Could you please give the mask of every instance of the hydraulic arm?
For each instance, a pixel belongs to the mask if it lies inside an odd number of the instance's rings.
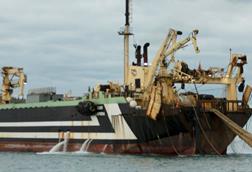
[[[168,34],[162,44],[153,61],[152,60],[152,65],[150,66],[150,70],[148,73],[146,85],[145,89],[146,88],[147,89],[151,86],[158,68],[158,67],[161,63],[166,57],[171,56],[171,60],[175,59],[174,58],[174,53],[181,48],[185,47],[188,42],[192,41],[192,43],[194,47],[196,53],[199,53],[199,49],[197,45],[196,35],[198,34],[198,30],[194,30],[189,36],[184,39],[177,41],[177,35],[181,35],[182,33],[182,32],[172,29],[171,28]]]
[[[23,71],[23,68],[5,67],[3,67],[2,70],[3,81],[2,86],[2,103],[4,104],[8,104],[11,100],[11,95],[13,91],[14,88],[19,88],[19,97],[23,98],[24,96],[24,85],[26,82],[26,76]],[[13,81],[14,76],[15,77],[18,77],[18,79],[17,81]]]

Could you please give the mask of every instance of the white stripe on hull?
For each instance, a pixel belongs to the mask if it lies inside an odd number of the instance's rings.
[[[114,132],[107,133],[101,132],[102,133],[96,132],[92,132],[70,133],[70,139],[84,139],[107,140],[137,140],[137,138],[134,134],[130,128],[122,115],[119,107],[118,104],[104,104],[105,108],[107,112],[109,119],[114,129]],[[12,123],[6,122],[2,122],[0,123],[0,127],[31,127],[54,126],[100,126],[97,116],[91,116],[92,121],[72,121],[66,122],[68,121],[46,122],[10,122]],[[10,138],[43,139],[57,139],[59,138],[61,134],[57,132],[1,132],[0,134],[0,138]]]
[[[12,138],[25,139],[59,139],[61,133],[51,132],[53,133],[47,132],[1,132],[0,134],[0,138]],[[104,140],[126,140],[124,139],[131,140],[136,140],[136,138],[134,137],[130,137],[124,138],[126,137],[121,137],[115,133],[100,133],[94,132],[84,133],[75,133],[71,132],[70,135],[69,139],[80,139],[87,140],[85,139]]]
[[[0,127],[44,127],[65,126],[100,126],[98,119],[96,116],[91,116],[91,120],[89,121],[46,121],[40,122],[42,121],[36,122],[0,122]]]

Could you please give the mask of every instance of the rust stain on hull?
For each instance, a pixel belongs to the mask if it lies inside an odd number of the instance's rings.
[[[177,136],[159,140],[160,141],[155,141],[147,143],[133,144],[101,144],[91,143],[87,150],[89,152],[97,153],[116,154],[151,154],[174,155],[191,155],[195,154],[195,145],[194,140],[192,140],[190,135],[183,135],[183,141]],[[17,152],[50,152],[48,151],[59,142],[39,142],[10,141],[6,142],[0,142],[0,151]],[[70,142],[67,148],[67,152],[78,152],[83,144],[81,143],[72,143]]]

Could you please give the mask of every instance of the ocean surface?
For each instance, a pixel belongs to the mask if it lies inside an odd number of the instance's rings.
[[[0,172],[90,172],[94,172],[98,171],[103,172],[170,172],[239,172],[252,172],[252,155],[237,155],[213,156],[175,156],[171,157],[163,156],[141,156],[119,155],[114,155],[96,154],[86,153],[80,154],[76,153],[46,154],[24,153],[0,153]]]

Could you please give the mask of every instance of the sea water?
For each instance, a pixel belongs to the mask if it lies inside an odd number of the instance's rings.
[[[219,172],[252,172],[252,155],[240,155],[210,156],[164,156],[148,155],[142,156],[120,155],[93,154],[91,153],[62,153],[46,154],[24,153],[0,153],[0,172],[90,172],[94,172],[98,171],[105,172],[177,172],[212,172],[210,171]]]

